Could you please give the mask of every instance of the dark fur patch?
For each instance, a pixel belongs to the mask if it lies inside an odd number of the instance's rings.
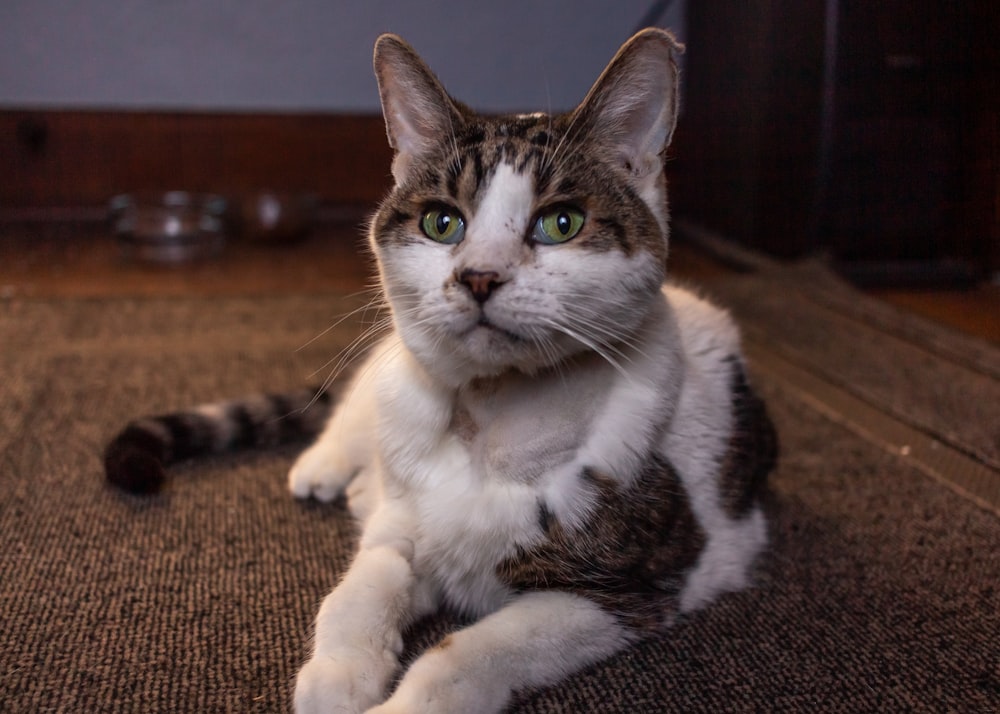
[[[539,524],[546,536],[541,545],[519,552],[497,568],[498,579],[517,591],[548,589],[568,591],[588,598],[619,617],[628,626],[639,629],[656,629],[677,609],[677,598],[686,573],[694,564],[705,543],[705,537],[693,514],[679,478],[673,468],[665,459],[655,456],[648,460],[634,484],[625,491],[619,491],[613,481],[598,472],[588,469],[580,474],[596,491],[597,502],[591,518],[584,527],[573,531],[565,529],[543,503],[539,506]]]
[[[108,481],[119,488],[131,493],[140,494],[151,494],[160,490],[165,480],[164,463],[167,459],[169,446],[161,437],[151,432],[137,422],[129,425],[114,439],[106,447],[104,457],[105,470]]]
[[[602,252],[606,252],[617,248],[626,255],[630,255],[633,251],[633,247],[628,239],[625,227],[618,221],[613,218],[599,218],[594,221],[596,229],[585,233],[580,242],[582,247]]]
[[[532,149],[521,154],[519,158],[515,162],[515,171],[519,173],[525,173],[531,166],[535,166],[541,163],[543,156],[542,152],[537,149]]]
[[[553,515],[545,502],[540,502],[538,508],[538,522],[539,528],[542,533],[548,534],[550,528],[554,521]]]
[[[735,356],[730,361],[732,371],[730,381],[731,385],[733,416],[733,429],[722,468],[719,487],[723,506],[730,517],[739,518],[746,515],[753,507],[766,484],[767,476],[776,464],[778,452],[777,434],[763,402],[752,390],[748,382],[743,365]]]
[[[558,193],[567,196],[574,196],[581,192],[579,184],[576,180],[571,177],[563,177],[559,182],[557,188]]]
[[[237,404],[230,409],[227,414],[228,419],[236,426],[234,434],[230,442],[234,448],[248,448],[254,446],[258,442],[257,427],[256,423],[248,407],[243,404]]]
[[[465,443],[470,443],[476,436],[479,432],[479,428],[474,420],[468,410],[460,406],[456,406],[452,412],[452,417],[449,431],[453,433],[457,436]]]
[[[166,427],[172,438],[169,445],[169,459],[174,460],[181,460],[202,453],[207,450],[213,441],[215,432],[214,425],[209,419],[196,414],[182,413],[183,414],[166,415],[159,418],[160,423]]]
[[[478,145],[484,142],[487,136],[485,127],[480,124],[470,124],[466,129],[459,134],[457,138],[459,146],[466,148]]]
[[[405,201],[399,201],[390,206],[386,204],[383,209],[376,213],[374,219],[375,234],[379,241],[390,241],[398,244],[417,243],[426,240],[422,235],[417,227],[417,217],[422,209],[420,205]]]
[[[546,130],[537,130],[529,139],[530,143],[536,146],[545,148],[549,146],[551,142],[551,136]]]

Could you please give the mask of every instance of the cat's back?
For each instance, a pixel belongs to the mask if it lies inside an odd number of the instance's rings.
[[[767,542],[766,520],[759,501],[767,478],[777,459],[777,436],[763,403],[750,387],[739,331],[728,312],[684,287],[666,284],[662,292],[675,317],[684,357],[684,377],[674,416],[660,443],[664,458],[675,467],[694,515],[707,539],[697,563],[688,576],[681,598],[682,612],[699,608],[722,592],[741,589],[747,585],[749,566]]]
[[[740,334],[728,311],[718,306],[692,289],[668,281],[662,288],[662,293],[673,314],[677,325],[682,347],[689,363],[701,369],[710,369],[719,362],[733,356],[741,356]]]

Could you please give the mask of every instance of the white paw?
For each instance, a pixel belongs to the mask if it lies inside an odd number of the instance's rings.
[[[436,702],[429,698],[424,700],[412,701],[404,701],[402,697],[394,696],[388,700],[381,704],[373,707],[366,710],[364,714],[434,714],[438,712],[448,712],[448,714],[462,714],[458,712],[452,713],[450,710],[438,708]]]
[[[583,467],[575,460],[554,469],[545,476],[546,482],[544,487],[545,504],[563,527],[570,530],[581,527],[588,521],[598,497],[594,484],[582,475]]]
[[[439,645],[418,658],[406,673],[391,697],[380,705],[367,710],[367,714],[493,714],[504,709],[510,690],[502,671],[495,671],[486,676],[477,676],[473,671],[465,670],[451,658]]]
[[[382,483],[374,469],[370,468],[364,468],[350,481],[345,492],[349,511],[358,521],[365,522],[374,511],[382,498]]]
[[[301,454],[290,471],[288,479],[289,489],[296,498],[313,497],[322,502],[328,502],[337,498],[344,490],[354,475],[357,469],[346,462],[339,449],[324,441],[320,441]]]
[[[319,655],[308,661],[298,673],[294,695],[294,710],[296,714],[328,714],[332,712],[348,714],[361,714],[384,697],[384,677],[379,675],[377,666],[373,672],[367,666],[368,659],[356,652],[330,655]]]

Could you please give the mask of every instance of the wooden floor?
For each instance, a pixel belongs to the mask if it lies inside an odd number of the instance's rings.
[[[169,266],[142,264],[125,258],[115,241],[102,224],[0,224],[0,298],[31,297],[180,296],[244,296],[361,291],[372,285],[373,274],[362,236],[364,220],[359,216],[357,220],[322,225],[304,240],[289,246],[264,246],[231,240],[219,257],[205,261]],[[879,290],[871,294],[894,305],[957,329],[1000,344],[1000,286],[984,284],[968,291],[927,291]],[[727,272],[727,268],[689,246],[674,244],[669,264],[672,274],[697,284],[699,277]]]

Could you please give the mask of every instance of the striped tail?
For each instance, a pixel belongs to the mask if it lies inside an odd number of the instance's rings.
[[[187,412],[139,418],[129,423],[106,447],[104,457],[106,476],[110,483],[128,492],[136,494],[151,494],[161,490],[166,480],[166,467],[178,461],[200,455],[253,447],[269,447],[302,440],[316,435],[322,430],[330,411],[331,395],[318,389],[305,389],[294,393],[275,395],[259,395],[227,402],[204,405]]]

